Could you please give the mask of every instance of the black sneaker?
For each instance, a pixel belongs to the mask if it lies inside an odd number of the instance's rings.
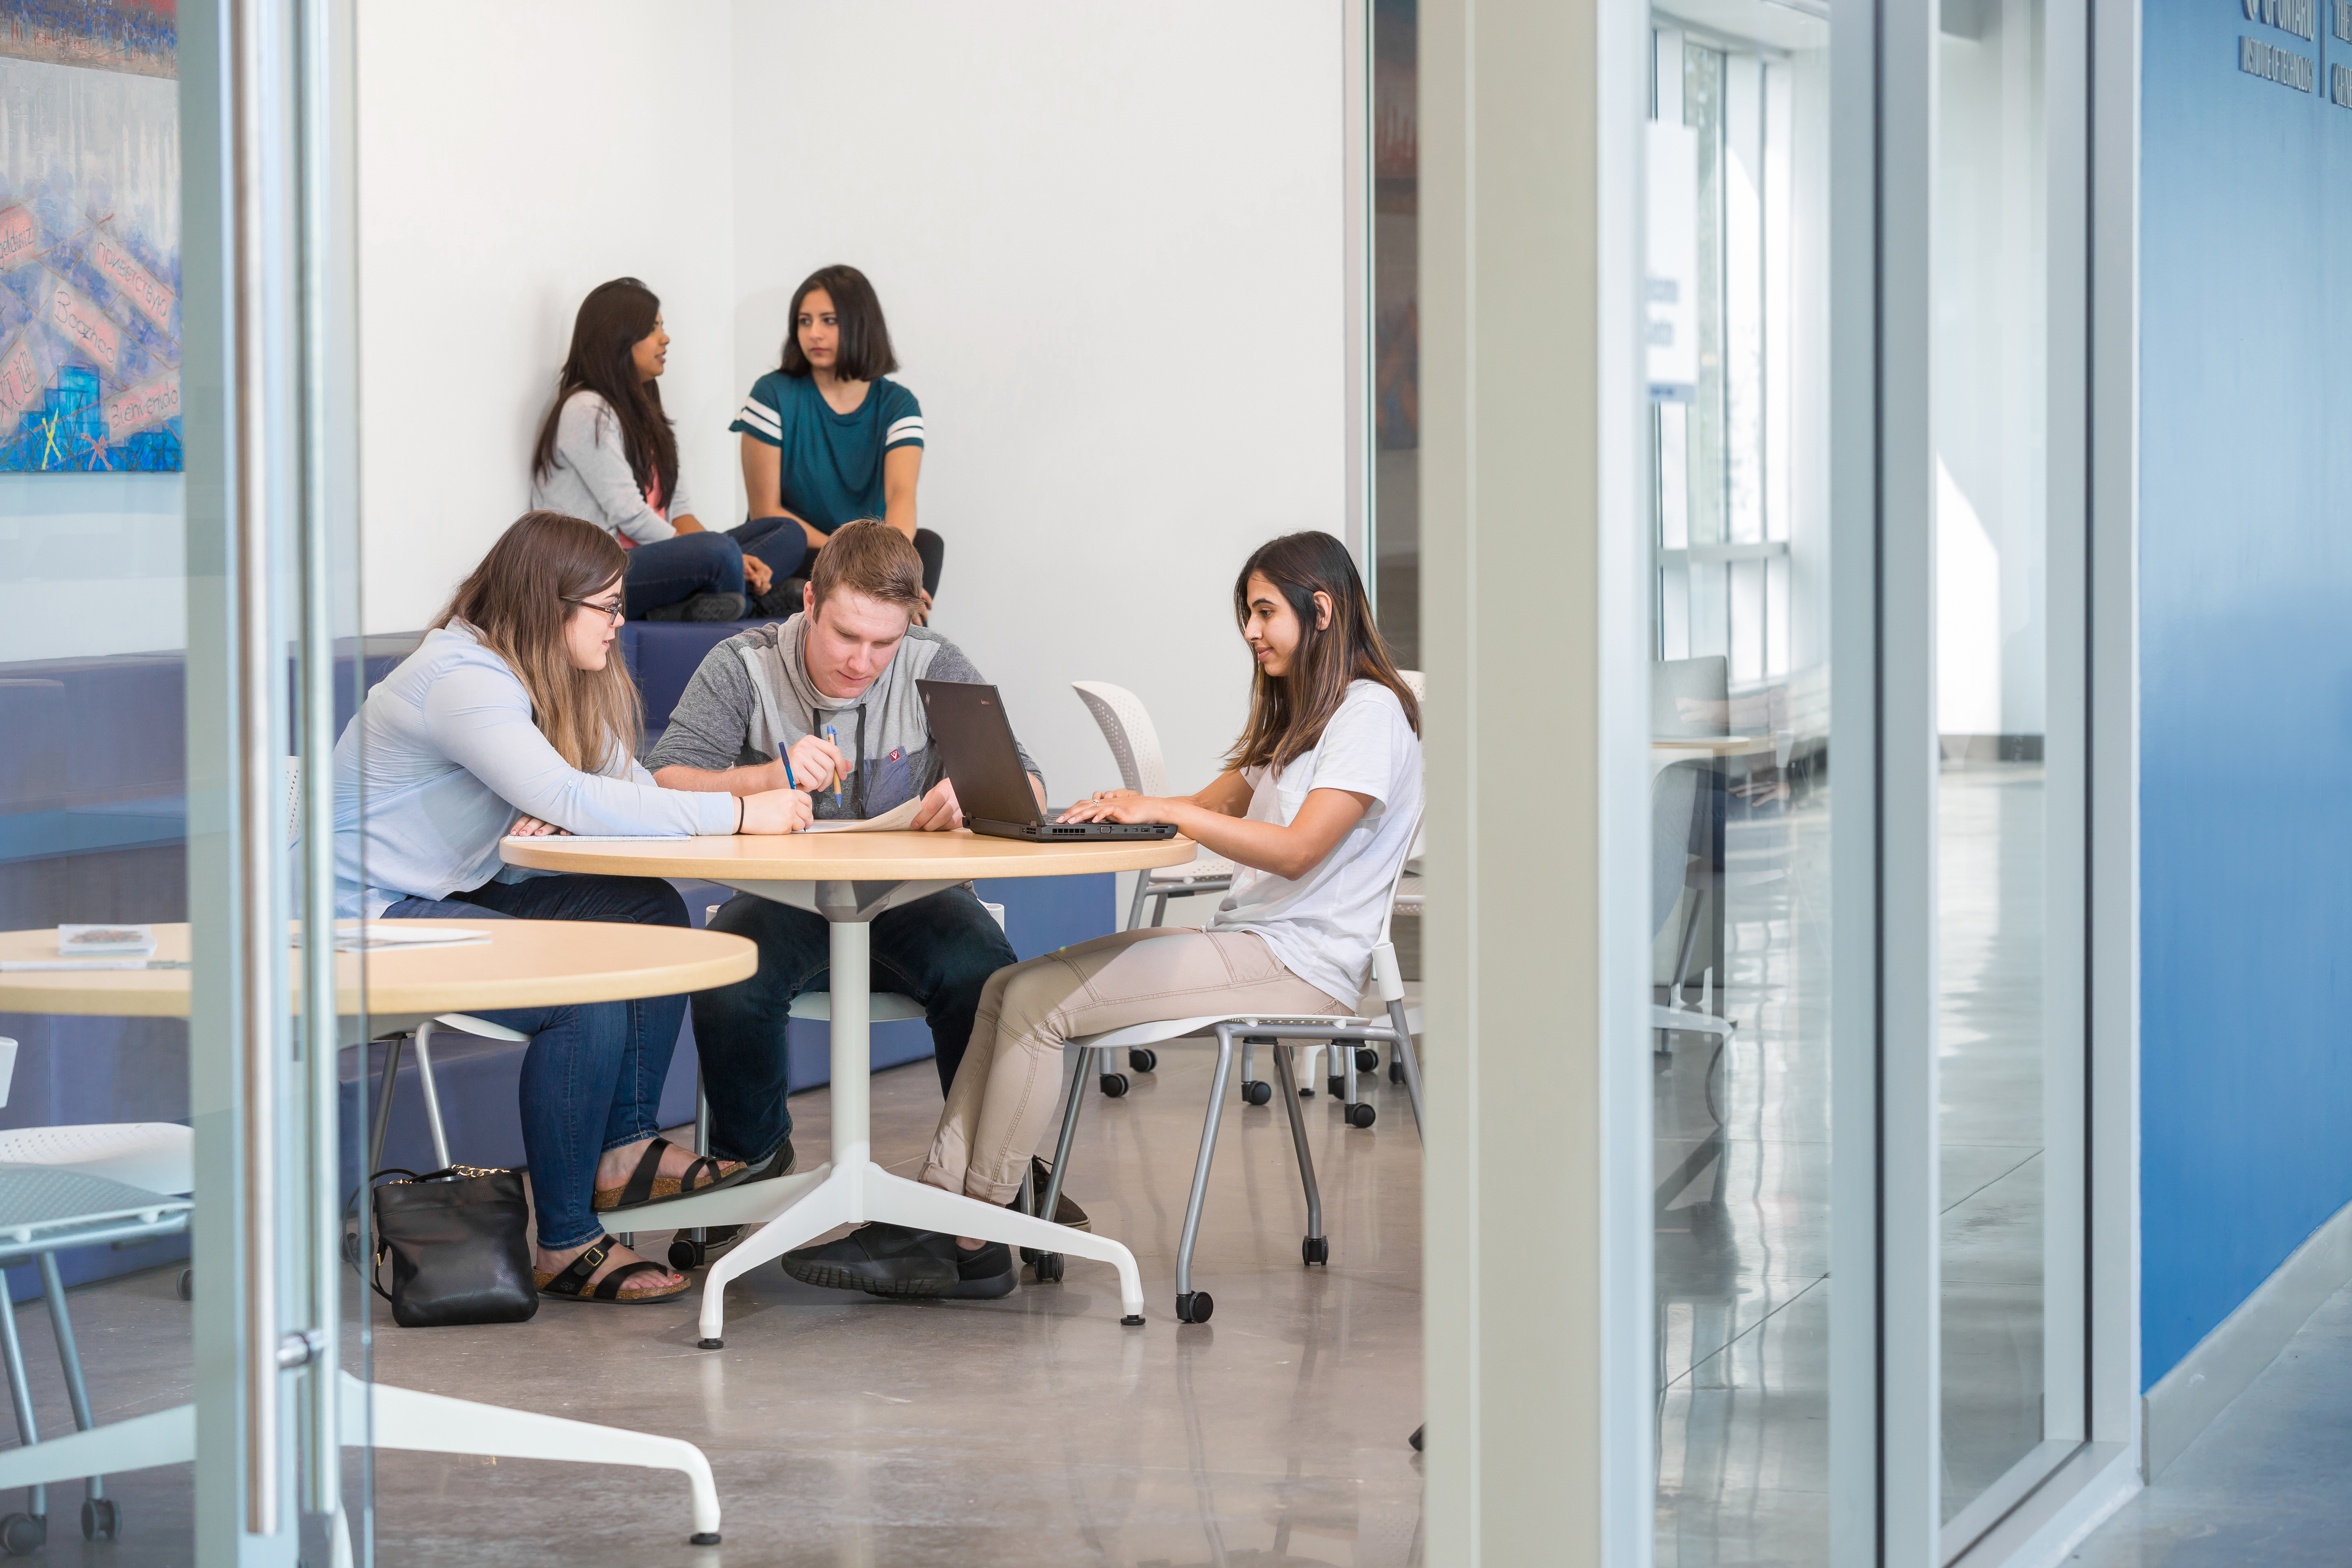
[[[709,623],[733,621],[743,618],[746,608],[746,596],[739,593],[705,593],[693,595],[684,602],[683,619],[689,622]]]
[[[936,1232],[917,1230],[882,1221],[866,1224],[838,1240],[787,1252],[780,1261],[784,1271],[798,1281],[824,1288],[859,1290],[884,1297],[936,1298],[956,1293],[963,1282],[955,1238]]]
[[[766,593],[749,596],[747,617],[780,621],[802,610],[807,579],[802,575],[776,580]]]
[[[1012,1294],[1018,1286],[1019,1268],[1009,1246],[992,1241],[975,1250],[959,1247],[949,1238],[957,1254],[958,1283],[944,1294],[952,1299],[997,1299]]]

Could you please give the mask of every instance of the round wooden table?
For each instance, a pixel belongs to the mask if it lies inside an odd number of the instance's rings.
[[[623,923],[507,920],[487,913],[479,920],[400,921],[399,928],[477,930],[490,937],[488,942],[384,948],[337,954],[338,1014],[374,1037],[439,1015],[611,1001],[688,993],[740,981],[757,972],[757,950],[748,940],[718,932]],[[186,1016],[192,971],[181,969],[0,972],[0,1012],[152,1017]],[[56,930],[0,931],[0,961],[52,961],[58,958]],[[156,961],[187,962],[192,954],[188,925],[155,925]]]
[[[877,914],[977,878],[1066,876],[1145,869],[1189,862],[1198,850],[1186,837],[1037,845],[957,832],[814,833],[658,840],[573,840],[559,836],[508,838],[501,852],[510,864],[550,870],[704,879],[819,914],[830,923],[831,1158],[814,1171],[663,1204],[659,1220],[684,1228],[727,1225],[757,1226],[708,1268],[700,1304],[700,1346],[719,1349],[724,1322],[724,1287],[729,1281],[838,1226],[877,1220],[1109,1262],[1119,1271],[1123,1322],[1140,1324],[1143,1300],[1139,1273],[1129,1249],[1111,1240],[893,1175],[871,1160],[869,924]]]
[[[757,949],[749,940],[719,932],[638,924],[509,920],[486,913],[482,920],[400,921],[400,928],[454,928],[484,932],[488,942],[386,948],[337,955],[338,1005],[346,1043],[415,1026],[441,1015],[669,995],[734,983],[757,973]],[[678,1439],[359,1381],[340,1371],[340,1418],[345,1445],[635,1466],[677,1470],[689,1480],[696,1543],[717,1543],[721,1512],[707,1458],[696,1446]],[[12,1488],[190,1460],[195,1454],[194,1406],[185,1405],[0,1453],[0,1487]],[[0,1012],[153,1017],[187,1016],[192,970],[180,968],[0,972]],[[0,931],[0,960],[57,960],[56,930]],[[157,961],[186,963],[191,952],[187,924],[154,925]]]

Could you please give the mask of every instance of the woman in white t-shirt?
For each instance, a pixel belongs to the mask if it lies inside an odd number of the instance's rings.
[[[1204,929],[1139,929],[1092,940],[998,972],[989,980],[920,1180],[1001,1205],[1013,1199],[1056,1108],[1064,1040],[1147,1022],[1234,1012],[1349,1016],[1365,984],[1396,871],[1408,854],[1423,800],[1418,704],[1387,654],[1347,549],[1328,533],[1302,532],[1272,541],[1252,555],[1235,582],[1235,616],[1256,664],[1249,718],[1219,777],[1192,796],[1163,800],[1124,790],[1100,793],[1067,812],[1064,820],[1168,824],[1238,868],[1230,891]],[[1008,1247],[876,1222],[834,1242],[787,1254],[784,1269],[803,1282],[894,1296],[1000,1297],[1016,1288],[1018,1263]],[[1055,1218],[1072,1221],[1066,1199]]]

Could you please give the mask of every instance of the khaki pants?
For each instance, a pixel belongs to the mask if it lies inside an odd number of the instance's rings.
[[[1012,1199],[1053,1118],[1065,1072],[1063,1041],[1147,1022],[1230,1012],[1348,1016],[1354,1011],[1293,975],[1255,933],[1175,929],[1136,930],[1095,939],[993,973],[982,993],[971,1041],[953,1082],[922,1177],[924,1183],[1001,1205]]]

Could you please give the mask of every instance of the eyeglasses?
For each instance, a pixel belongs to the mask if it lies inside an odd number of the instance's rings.
[[[560,595],[562,601],[600,612],[607,616],[609,624],[617,626],[625,618],[624,601],[615,601],[608,604]]]

